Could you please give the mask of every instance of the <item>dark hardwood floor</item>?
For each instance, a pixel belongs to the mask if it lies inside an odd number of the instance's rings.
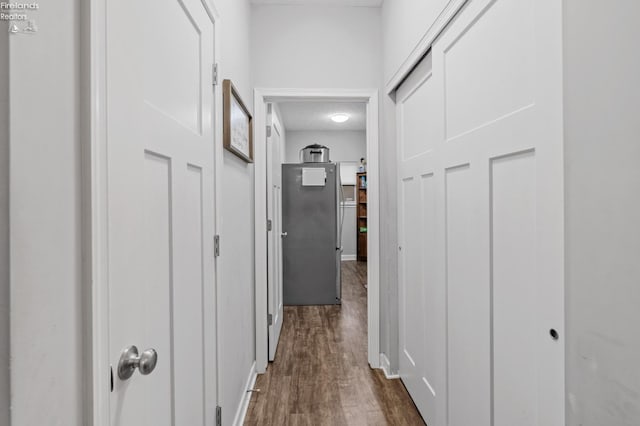
[[[262,392],[253,394],[244,425],[425,425],[400,380],[387,380],[381,370],[373,370],[368,367],[367,349],[366,262],[343,262],[343,306],[287,306],[284,310],[284,323],[275,362],[270,363],[266,373],[259,376],[255,386]]]

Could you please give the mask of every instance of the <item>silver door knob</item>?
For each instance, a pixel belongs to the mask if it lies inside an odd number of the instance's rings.
[[[287,237],[288,233],[286,232],[282,232],[281,235],[281,237]]]
[[[122,380],[128,380],[133,374],[137,367],[142,375],[148,375],[155,369],[157,362],[157,352],[153,349],[148,349],[139,354],[137,347],[133,345],[124,349],[121,355],[118,365],[118,377]]]

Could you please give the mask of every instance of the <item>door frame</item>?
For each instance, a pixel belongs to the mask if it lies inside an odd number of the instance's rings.
[[[254,144],[255,212],[255,277],[256,369],[258,373],[265,373],[268,362],[268,326],[267,317],[268,311],[267,272],[267,235],[266,134],[266,103],[271,102],[293,101],[362,102],[366,104],[366,139],[368,171],[368,235],[367,248],[368,254],[367,277],[368,281],[367,302],[368,324],[367,332],[368,342],[368,363],[373,368],[380,368],[380,283],[379,264],[380,242],[379,203],[380,197],[379,174],[379,112],[378,89],[337,89],[255,88],[254,93],[254,102],[255,138],[258,142]]]
[[[81,43],[81,81],[83,88],[80,99],[81,109],[81,135],[86,142],[81,149],[82,239],[83,254],[82,258],[83,304],[83,332],[85,353],[83,369],[85,373],[84,386],[85,392],[85,423],[95,426],[110,426],[110,385],[109,322],[108,242],[107,223],[108,217],[107,188],[107,105],[106,52],[107,29],[105,12],[107,0],[88,0],[81,9],[80,20],[80,34],[85,42]],[[215,136],[214,183],[214,233],[219,234],[221,221],[219,205],[222,201],[222,112],[222,87],[217,85],[214,94],[214,115],[213,119]],[[214,60],[218,65],[221,61],[220,26],[221,20],[215,0],[200,0],[214,24]],[[214,291],[217,300],[217,286],[220,275],[220,263],[215,259]],[[216,322],[215,339],[216,363],[219,362],[217,339],[219,322],[215,311]],[[219,384],[216,378],[216,398],[219,398]]]

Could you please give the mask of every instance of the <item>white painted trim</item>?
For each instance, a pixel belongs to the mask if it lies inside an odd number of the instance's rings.
[[[341,257],[341,261],[353,261],[357,260],[357,255],[350,255],[342,254]]]
[[[409,55],[390,78],[385,87],[386,94],[390,94],[397,89],[399,85],[409,74],[431,47],[434,41],[456,15],[461,8],[465,5],[468,0],[450,0],[449,2],[435,21],[432,26],[428,29]]]
[[[223,155],[223,94],[221,80],[214,88],[214,196],[214,235],[220,235],[222,227],[222,211],[223,199],[222,195],[223,185],[223,168],[224,164]],[[222,274],[220,256],[214,259],[214,286],[213,293],[215,300],[215,327],[213,339],[215,358],[213,372],[207,373],[207,379],[215,382],[205,384],[205,391],[208,396],[213,393],[215,401],[210,401],[206,409],[212,411],[205,414],[205,419],[215,419],[215,407],[219,404],[221,392],[220,385],[220,349],[219,340],[221,321],[219,309],[218,285],[221,281]],[[201,1],[214,24],[213,32],[214,40],[214,63],[218,63],[218,75],[222,75],[222,46],[220,26],[222,19],[214,0],[201,0]]]
[[[88,107],[87,117],[89,124],[81,130],[88,139],[88,144],[84,145],[81,160],[82,177],[85,182],[82,187],[82,211],[83,229],[89,234],[83,237],[83,278],[90,281],[86,287],[87,295],[83,295],[91,304],[83,311],[85,340],[90,359],[86,368],[85,388],[89,390],[84,401],[86,408],[85,418],[91,426],[110,426],[109,294],[108,277],[107,200],[107,133],[106,98],[107,88],[106,69],[107,65],[106,34],[106,0],[88,0],[81,10],[81,34],[86,43],[81,46],[81,52],[87,58],[82,58],[86,70],[81,77],[87,82],[88,90],[81,92],[81,101]],[[222,90],[215,89],[215,168],[216,207],[221,205],[222,159]],[[213,0],[200,0],[214,22],[215,60],[219,63],[221,50],[219,26],[221,19]],[[215,233],[220,229],[220,208],[215,208]],[[217,284],[219,280],[219,264],[216,264],[215,290],[217,299]],[[216,404],[220,394],[218,387],[217,372],[220,366],[216,364]],[[215,339],[216,351],[218,338],[216,333]],[[217,352],[216,361],[220,358]]]
[[[254,126],[255,206],[255,269],[256,371],[261,374],[266,371],[268,360],[267,289],[267,239],[266,220],[259,220],[266,217],[266,151],[265,147],[266,135],[266,102],[299,101],[346,101],[367,103],[367,136],[368,180],[368,293],[368,362],[372,368],[378,368],[380,363],[379,348],[380,344],[379,255],[379,158],[379,110],[377,89],[354,90],[348,89],[312,89],[276,88],[272,89],[256,88],[254,92]]]
[[[380,338],[380,268],[380,239],[379,202],[380,198],[379,169],[379,122],[378,118],[379,110],[377,89],[370,98],[366,110],[367,117],[366,126],[367,170],[367,302],[368,324],[367,334],[368,340],[368,360],[371,368],[379,368]]]
[[[391,374],[391,368],[389,359],[387,358],[386,354],[382,353],[380,353],[380,369],[382,369],[384,373],[386,379],[398,379],[400,378],[399,374]]]
[[[215,179],[214,188],[215,209],[214,210],[214,235],[219,235],[222,229],[223,181],[224,154],[223,149],[223,94],[221,80],[214,89],[214,125],[215,139],[214,143],[215,147],[214,172]],[[221,393],[219,375],[221,370],[220,366],[221,352],[219,341],[221,322],[219,310],[219,298],[218,285],[221,281],[222,273],[222,263],[218,256],[215,260],[214,294],[216,302],[215,319],[216,326],[215,337],[215,392],[216,406],[219,402]],[[222,48],[220,25],[222,21],[214,0],[201,0],[214,20],[214,62],[218,64],[218,76],[223,75]]]
[[[255,307],[256,369],[257,373],[265,373],[268,361],[268,344],[269,334],[267,317],[268,313],[268,271],[267,252],[268,248],[267,213],[266,162],[266,114],[267,110],[264,99],[256,89],[254,95],[254,186],[254,192],[255,200],[254,204],[255,254],[254,260],[255,264]]]
[[[90,181],[83,195],[83,203],[87,210],[83,212],[83,219],[87,221],[86,229],[90,229],[90,234],[85,240],[91,249],[83,262],[83,275],[90,278],[91,308],[85,314],[91,325],[86,331],[89,335],[86,341],[91,342],[91,372],[88,385],[91,392],[86,403],[91,406],[89,417],[93,426],[109,426],[110,419],[109,302],[108,271],[107,208],[107,147],[106,84],[106,0],[90,0],[83,27],[84,39],[89,40],[88,52],[89,94],[81,93],[89,106],[89,128],[87,132],[90,139],[87,154],[82,157],[82,165],[83,175],[88,177]]]
[[[253,393],[248,391],[253,388],[255,384],[257,378],[256,365],[255,360],[250,369],[249,374],[244,388],[246,392],[240,402],[235,414],[233,424],[235,426],[242,426],[244,422],[247,413],[251,398],[252,394]]]

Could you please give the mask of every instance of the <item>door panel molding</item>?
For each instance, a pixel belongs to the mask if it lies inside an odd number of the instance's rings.
[[[480,0],[467,3],[430,47],[428,54],[396,91],[398,149],[399,229],[400,340],[401,350],[400,375],[428,424],[437,425],[559,425],[564,423],[564,345],[548,336],[551,328],[563,336],[564,322],[564,232],[562,118],[562,6],[553,0]],[[443,343],[428,332],[431,323],[421,320],[420,313],[406,297],[419,297],[418,283],[443,289],[446,314],[439,326],[446,335],[446,351],[439,362],[446,366],[445,401],[436,398],[435,404],[425,404],[425,394],[415,383],[423,373],[420,364],[438,364],[416,356],[415,335],[426,335],[432,347]],[[422,204],[406,202],[407,196],[419,197],[417,185],[407,191],[409,184],[431,172],[435,182],[436,236],[429,238],[424,234],[427,224],[412,223],[417,213],[404,211],[417,208],[422,219],[430,197],[422,192]],[[405,102],[413,96],[422,99],[422,120],[404,120]],[[425,279],[426,249],[434,243],[438,261],[432,278]],[[404,145],[415,147],[416,142],[404,138],[435,138],[420,145],[434,148],[428,152],[410,151],[413,155],[402,156]],[[422,242],[415,235],[418,228],[423,233]],[[422,329],[409,321],[423,322]],[[414,341],[405,344],[410,334]]]
[[[436,423],[444,414],[442,405],[445,395],[445,357],[446,343],[443,324],[446,319],[444,286],[442,282],[441,255],[438,250],[441,237],[437,224],[440,217],[439,189],[443,179],[437,154],[440,150],[442,135],[442,113],[437,101],[438,87],[433,75],[432,56],[427,55],[396,93],[397,114],[399,206],[398,225],[398,255],[400,376],[424,418]],[[423,147],[420,153],[406,157],[401,154],[406,144]]]
[[[109,220],[107,205],[107,74],[107,23],[106,18],[107,0],[89,0],[80,17],[82,38],[89,42],[81,46],[83,64],[86,71],[80,76],[89,90],[84,91],[81,100],[85,125],[81,130],[88,141],[87,148],[82,152],[81,165],[83,178],[82,193],[83,240],[84,252],[82,267],[83,280],[88,284],[83,294],[86,308],[83,314],[85,327],[84,332],[86,347],[86,363],[83,367],[86,379],[84,413],[85,423],[97,426],[110,426],[110,398],[111,376],[109,349],[109,300],[107,224]],[[203,174],[203,179],[214,180],[215,206],[221,204],[222,161],[222,125],[222,92],[215,89],[212,117],[200,117],[199,124],[208,119],[213,120],[215,133],[215,147],[214,174]],[[220,38],[217,29],[221,19],[213,0],[194,0],[187,3],[201,5],[213,23],[214,51],[221,52]],[[205,369],[203,380],[206,395],[217,395],[217,364]],[[204,338],[205,353],[216,354],[217,349],[215,339]],[[203,315],[203,323],[216,324],[216,313],[206,309]],[[217,300],[215,286],[203,290],[203,299]],[[220,221],[218,209],[214,209],[213,230],[219,229]],[[203,271],[214,275],[214,283],[218,283],[219,267],[212,271]],[[205,414],[208,419],[214,419],[215,409]],[[216,364],[218,358],[215,354],[214,359]],[[189,164],[193,167],[200,167],[195,164]]]

